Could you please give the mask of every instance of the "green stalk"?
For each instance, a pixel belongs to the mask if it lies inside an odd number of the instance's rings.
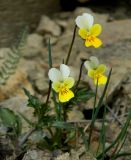
[[[92,119],[90,129],[89,136],[88,145],[88,149],[90,146],[91,136],[93,131],[94,125],[93,121],[94,117],[95,109],[97,96],[98,86],[98,78],[97,80],[96,88],[95,92],[95,96],[93,108]]]
[[[50,40],[49,38],[48,47],[48,58],[49,68],[52,68],[52,54],[51,47]],[[48,103],[51,91],[51,87],[52,83],[53,82],[49,81],[49,85],[47,97],[46,102],[47,105]]]
[[[88,148],[90,145],[90,141],[92,132],[94,125],[95,122],[98,114],[101,106],[103,102],[104,98],[106,94],[107,89],[109,82],[112,70],[111,68],[110,70],[106,84],[103,92],[101,97],[100,98],[100,99],[96,108],[96,112],[95,110],[94,114],[92,118],[91,125],[91,129],[89,135]],[[96,101],[95,103],[96,99],[94,102],[94,107],[95,109],[95,105]]]
[[[120,157],[131,156],[131,153],[125,152],[123,153],[121,153],[115,156],[114,158],[116,159]],[[127,157],[130,158],[131,158],[131,157]]]
[[[58,122],[59,120],[59,115],[58,108],[58,104],[56,100],[56,93],[52,90],[53,95],[53,99],[55,107],[56,119]]]
[[[121,130],[121,131],[117,137],[111,145],[105,149],[105,153],[109,151],[112,147],[114,147],[117,143],[118,142],[124,138],[127,131],[127,129],[130,123],[131,117],[131,110],[124,125],[122,129]],[[100,153],[97,157],[99,160],[101,158],[103,153]]]
[[[83,66],[85,61],[83,59],[81,63],[80,70],[78,80],[76,84],[75,89],[77,89],[81,79],[82,72]]]
[[[77,27],[76,24],[74,30],[72,40],[68,53],[65,63],[67,65],[68,64],[71,53],[72,49],[74,43],[75,37]]]
[[[50,81],[49,80],[49,85],[47,97],[46,102],[47,105],[48,103],[51,91],[52,82]]]
[[[119,154],[126,140],[127,136],[127,134],[126,134],[123,141],[116,154],[117,156]]]
[[[86,151],[88,151],[88,146],[87,139],[83,130],[83,128],[78,128],[78,129],[81,134],[83,141],[83,142],[85,146]]]
[[[104,111],[102,123],[102,127],[99,141],[99,145],[97,150],[97,154],[98,153],[101,142],[102,144],[102,154],[103,152],[102,156],[102,160],[104,160],[105,156],[105,121],[106,109],[106,105],[104,108]]]

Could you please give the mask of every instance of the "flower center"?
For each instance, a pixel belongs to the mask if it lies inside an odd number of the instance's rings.
[[[64,95],[68,93],[68,88],[66,86],[62,86],[61,85],[60,90],[61,95]]]
[[[94,74],[94,79],[98,79],[101,78],[102,75],[98,72],[96,71]]]
[[[89,35],[88,37],[87,35],[87,40],[90,42],[94,42],[95,41],[95,37],[91,35]]]

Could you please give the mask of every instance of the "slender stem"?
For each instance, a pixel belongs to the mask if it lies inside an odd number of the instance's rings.
[[[49,85],[47,97],[46,102],[47,105],[48,103],[51,91],[51,83],[53,82],[49,81]]]
[[[115,160],[116,159],[123,156],[123,157],[128,156],[131,156],[131,153],[126,152],[128,153],[124,152],[126,153],[121,153],[115,156]],[[131,157],[127,157],[129,158]]]
[[[48,48],[48,56],[49,68],[52,68],[52,53],[51,48],[50,39],[49,37]],[[47,105],[48,103],[51,91],[51,83],[53,82],[49,81],[49,85],[47,97],[46,102]]]
[[[63,120],[62,119],[61,114],[62,116],[62,107],[63,107],[61,103],[59,101],[58,106],[58,111],[59,117],[59,121]]]
[[[83,59],[81,63],[80,70],[78,80],[75,87],[76,87],[76,90],[80,82],[82,74],[82,69],[85,61]]]
[[[118,155],[122,148],[125,143],[127,136],[127,134],[126,134],[123,141],[121,145],[118,149],[117,154]]]
[[[97,78],[97,83],[95,92],[95,96],[93,109],[92,118],[90,129],[89,136],[88,144],[88,148],[89,148],[91,139],[92,132],[94,127],[94,121],[93,121],[95,113],[95,109],[97,96],[98,88],[98,80]]]
[[[74,42],[75,38],[75,35],[77,27],[75,24],[74,33],[73,31],[73,36],[72,40],[68,53],[65,64],[67,65],[68,64],[71,53]]]
[[[123,128],[122,128],[120,133],[119,133],[117,137],[112,143],[112,144],[105,149],[105,154],[107,152],[117,144],[117,142],[118,142],[122,139],[124,134],[127,132],[127,129],[129,125],[130,121],[131,114],[130,112],[125,123],[123,126]],[[101,158],[102,154],[101,152],[97,157],[97,159]]]
[[[53,95],[53,99],[55,107],[56,117],[57,120],[59,120],[58,105],[56,98],[56,94],[55,91],[52,90]]]
[[[20,141],[19,140],[18,147],[21,147],[28,139],[32,134],[32,133],[36,131],[36,128],[32,128]]]
[[[53,139],[53,135],[54,136],[52,131],[50,127],[47,128],[50,133],[50,134],[52,137]]]
[[[98,86],[98,78],[97,81],[95,93],[95,97],[94,102],[93,110],[92,119],[94,117],[95,109],[97,98]]]
[[[106,106],[104,106],[104,112],[102,122],[102,127],[100,136],[99,141],[99,143],[96,154],[97,155],[100,148],[100,145],[102,141],[102,151],[103,155],[102,156],[102,160],[104,160],[105,156],[105,118],[106,110]]]
[[[67,119],[67,113],[66,106],[62,106],[63,110],[63,119],[65,123]]]

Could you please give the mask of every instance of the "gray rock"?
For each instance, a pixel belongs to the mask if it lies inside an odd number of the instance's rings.
[[[40,78],[35,81],[36,88],[37,88],[39,92],[43,92],[48,89],[48,83],[46,79],[44,78],[46,77],[42,77]]]
[[[43,44],[43,37],[35,33],[31,34],[30,34],[27,39],[27,42],[23,50],[23,56],[29,58],[35,57],[41,53],[42,52]]]
[[[36,30],[37,32],[42,34],[49,33],[55,36],[60,36],[61,32],[61,28],[60,27],[56,22],[52,20],[48,17],[44,15],[41,17],[41,19],[38,26]]]

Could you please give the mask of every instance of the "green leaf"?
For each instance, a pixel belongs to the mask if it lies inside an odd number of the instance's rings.
[[[31,107],[36,108],[40,107],[41,104],[38,98],[34,96],[31,95],[29,91],[24,88],[23,89],[28,98],[28,106]]]
[[[76,134],[76,131],[74,130],[72,131],[68,134],[66,139],[64,143],[66,143],[71,140],[75,138]]]
[[[33,123],[21,113],[19,111],[20,116],[30,125],[33,126]]]
[[[20,135],[20,134],[22,131],[22,123],[21,119],[17,114],[16,116],[16,127],[17,125],[16,130],[16,134],[19,135]]]
[[[18,136],[21,132],[22,125],[20,117],[17,115],[11,110],[7,108],[0,108],[0,118],[4,126],[5,124],[6,127],[10,127],[13,128],[13,129]]]
[[[53,127],[62,128],[60,129],[64,128],[62,129],[72,130],[76,129],[75,126],[69,123],[58,121],[54,122],[52,125]]]
[[[8,127],[9,126],[11,126],[15,125],[16,121],[16,117],[13,111],[7,108],[0,108],[0,119],[1,119],[3,124]]]
[[[75,94],[75,97],[69,102],[75,104],[76,104],[76,103],[88,101],[89,99],[95,96],[95,93],[92,91],[86,88],[81,88],[83,89],[79,89]]]

